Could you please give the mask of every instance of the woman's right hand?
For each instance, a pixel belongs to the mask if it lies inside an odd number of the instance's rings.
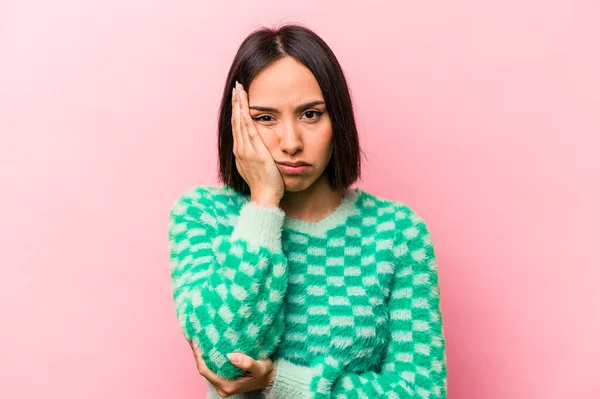
[[[232,116],[231,120],[233,137],[233,152],[236,159],[236,167],[243,179],[248,183],[251,193],[251,200],[263,205],[278,206],[284,194],[284,183],[280,172],[270,152],[261,138],[249,112],[247,95],[242,85],[237,82],[232,94]]]

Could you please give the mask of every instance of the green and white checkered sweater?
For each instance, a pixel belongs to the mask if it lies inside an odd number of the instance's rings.
[[[277,367],[275,382],[269,389],[234,395],[229,398],[370,398],[446,398],[447,384],[445,341],[440,310],[437,267],[431,238],[423,219],[403,203],[377,197],[358,188],[349,189],[342,202],[332,214],[318,222],[309,222],[287,217],[281,208],[262,206],[229,187],[198,186],[185,192],[170,209],[169,244],[173,293],[177,318],[186,338],[198,343],[208,368],[226,378],[234,379],[244,372],[228,361],[227,353],[238,351],[257,359],[271,358]],[[210,383],[209,398],[219,398]]]

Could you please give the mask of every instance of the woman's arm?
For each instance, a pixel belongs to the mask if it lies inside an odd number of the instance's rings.
[[[380,373],[372,371],[360,373],[345,372],[339,362],[332,356],[317,358],[309,367],[299,366],[284,360],[276,361],[277,370],[273,386],[266,391],[266,398],[279,399],[295,397],[318,398],[400,398],[414,398],[445,399],[447,390],[445,342],[440,310],[437,266],[431,237],[422,219],[406,206],[400,206],[397,212],[397,234],[393,249],[396,261],[395,276],[389,299],[390,327],[391,336]]]
[[[227,207],[231,198],[210,188],[199,187],[184,193],[171,209],[169,223],[169,245],[173,294],[177,317],[186,339],[194,341],[202,350],[202,356],[210,370],[228,379],[234,379],[244,372],[231,363],[226,355],[235,351],[244,353],[256,359],[263,359],[272,354],[280,341],[284,327],[283,298],[287,289],[287,260],[281,250],[281,229],[284,217],[283,209],[250,202],[243,205],[232,232],[225,219],[217,214],[216,208]]]

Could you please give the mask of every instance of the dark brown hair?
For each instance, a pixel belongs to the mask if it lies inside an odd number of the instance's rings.
[[[231,93],[237,79],[247,91],[253,79],[258,73],[279,59],[290,56],[308,68],[314,75],[323,94],[332,125],[332,138],[333,150],[331,158],[324,172],[328,174],[330,185],[333,190],[347,189],[360,177],[361,165],[361,152],[351,99],[346,80],[340,65],[331,49],[319,36],[309,29],[295,24],[286,24],[276,29],[263,27],[251,33],[241,44],[229,70],[219,110],[218,128],[219,180],[239,192],[250,194],[250,188],[238,172],[233,151],[233,141],[231,121],[232,106],[231,101]]]

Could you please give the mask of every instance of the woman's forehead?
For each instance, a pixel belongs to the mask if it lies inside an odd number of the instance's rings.
[[[258,102],[276,102],[280,104],[289,103],[290,107],[309,101],[324,100],[318,83],[310,70],[290,57],[287,57],[262,70],[253,80],[248,90],[249,97]],[[259,104],[261,105],[270,106],[267,104]]]

